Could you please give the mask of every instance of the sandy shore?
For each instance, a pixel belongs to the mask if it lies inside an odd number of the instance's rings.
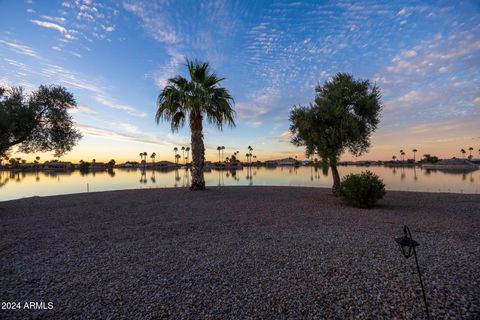
[[[420,245],[418,253],[433,318],[474,318],[480,316],[480,196],[474,195],[392,192],[374,210],[359,210],[342,205],[327,189],[275,187],[223,187],[201,192],[190,192],[184,189],[155,189],[107,192],[23,199],[0,203],[0,302],[9,302],[53,302],[53,310],[0,310],[0,318],[105,319],[211,318],[224,319],[269,318],[273,319],[300,318],[354,318],[416,319],[425,316],[413,258],[405,260],[393,239],[401,234],[401,226],[408,224]]]

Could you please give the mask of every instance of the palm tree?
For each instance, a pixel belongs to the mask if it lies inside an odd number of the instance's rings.
[[[413,149],[412,151],[414,155],[414,164],[416,160],[416,152],[418,152],[418,150],[417,149]]]
[[[463,149],[460,150],[460,151],[462,154],[463,158],[465,158],[466,151]]]
[[[218,156],[219,162],[221,162],[220,157],[221,157],[220,154],[221,150],[221,146],[217,146]]]
[[[185,157],[185,147],[183,146],[181,147],[182,153],[182,159],[186,158]]]
[[[394,160],[395,161],[397,157],[394,155],[392,156],[392,160]]]
[[[177,165],[179,161],[178,161],[180,158],[181,157],[180,154],[176,154],[175,156],[176,160],[175,161]]]
[[[152,160],[152,167],[155,167],[155,160],[156,154],[157,153],[153,152],[150,157]]]
[[[190,147],[186,147],[185,151],[187,152],[187,155],[186,160],[188,164],[189,161],[189,157]]]
[[[249,163],[251,163],[251,159],[253,148],[250,146],[248,146],[249,154],[250,160],[249,158]]]
[[[472,159],[472,151],[475,149],[473,147],[469,147],[468,151],[469,149],[469,154],[468,158],[471,159]]]
[[[221,151],[222,149],[221,153],[222,151],[222,163],[223,161],[224,154],[225,146],[221,146]]]
[[[402,150],[401,151],[402,161],[404,161],[405,152]]]
[[[400,150],[400,154],[402,157],[402,162],[403,160],[404,151],[402,150]]]
[[[218,129],[222,129],[223,124],[235,126],[234,118],[235,112],[232,107],[233,103],[233,99],[228,90],[220,86],[220,82],[224,80],[211,71],[208,63],[187,60],[187,64],[190,80],[181,76],[177,76],[168,80],[167,84],[159,95],[157,103],[158,109],[156,115],[157,124],[162,119],[171,122],[171,130],[175,131],[184,126],[187,116],[190,125],[191,133],[192,161],[192,179],[191,190],[205,190],[204,169],[204,163],[205,149],[203,139],[203,124],[202,122],[204,115],[208,122],[214,124]]]

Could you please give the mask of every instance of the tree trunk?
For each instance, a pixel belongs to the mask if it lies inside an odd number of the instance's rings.
[[[332,172],[333,182],[332,190],[333,194],[336,194],[340,184],[340,177],[336,164],[331,162],[330,167]]]
[[[191,170],[192,176],[192,182],[190,190],[205,190],[204,169],[204,156],[205,150],[203,141],[202,124],[202,115],[198,112],[192,111],[190,114],[191,139],[192,155],[192,166]]]

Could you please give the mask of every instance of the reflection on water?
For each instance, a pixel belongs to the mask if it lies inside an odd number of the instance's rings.
[[[106,171],[89,172],[71,171],[52,171],[24,172],[0,171],[0,200],[5,200],[39,195],[41,196],[59,194],[86,192],[88,183],[90,192],[96,191],[164,187],[189,187],[191,180],[190,170],[183,169],[168,170],[117,169]],[[480,170],[467,172],[449,171],[444,171],[414,167],[394,167],[372,166],[368,167],[352,166],[340,166],[339,171],[342,176],[351,173],[358,173],[368,169],[379,175],[385,182],[387,189],[392,190],[439,192],[480,193]],[[247,167],[237,170],[214,170],[205,172],[206,186],[253,185],[331,187],[332,181],[328,167],[286,167]]]

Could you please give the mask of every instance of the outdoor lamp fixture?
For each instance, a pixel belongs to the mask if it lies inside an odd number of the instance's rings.
[[[401,250],[403,254],[407,259],[412,256],[412,252],[415,259],[418,273],[424,301],[427,319],[430,319],[428,305],[424,288],[419,265],[416,253],[415,247],[419,246],[419,243],[412,239],[411,233],[409,228],[405,225],[403,228],[404,236],[394,239],[400,246]]]

